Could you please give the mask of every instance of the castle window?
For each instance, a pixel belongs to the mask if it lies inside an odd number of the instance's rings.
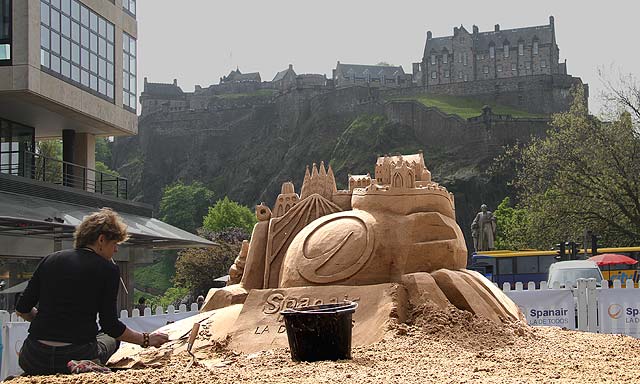
[[[539,51],[538,41],[534,41],[533,44],[533,53],[534,55],[538,55]]]
[[[504,57],[507,58],[509,57],[509,45],[510,44],[506,43],[504,44],[503,45]]]
[[[486,74],[490,73],[489,72],[489,67],[485,65],[483,68],[483,72]]]
[[[462,61],[462,54],[461,52],[458,56],[458,63],[461,63]]]
[[[467,66],[468,62],[468,57],[467,52],[464,52],[463,57],[463,65],[466,66]]]
[[[503,68],[502,65],[498,64],[500,65],[497,65],[497,70],[498,72],[502,72]]]
[[[431,56],[431,64],[434,65],[436,64],[436,56],[437,55],[433,54]]]
[[[436,71],[432,71],[431,76],[432,79],[436,79],[437,78],[437,74]]]
[[[458,74],[458,78],[461,79],[463,78],[463,73],[460,71]]]
[[[512,63],[511,65],[511,69],[512,71],[516,71],[517,70],[517,66],[516,63]]]
[[[540,67],[542,68],[546,68],[546,59],[545,61],[544,59],[540,61]]]
[[[464,81],[467,82],[468,80],[468,74],[465,73],[464,76]]]
[[[489,48],[489,56],[491,59],[495,58],[495,46],[491,45]]]
[[[449,63],[448,62],[448,53],[444,52],[442,58],[442,62],[445,64]]]
[[[524,46],[523,42],[519,42],[518,48],[518,52],[519,56],[523,56],[524,54]]]
[[[531,70],[531,62],[525,62],[525,69],[529,70],[530,68]]]
[[[450,73],[449,70],[445,70],[444,72],[444,76],[445,78],[449,78],[450,77]]]

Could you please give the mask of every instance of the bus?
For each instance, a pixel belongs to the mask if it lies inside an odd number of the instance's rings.
[[[540,282],[547,280],[550,265],[556,262],[557,251],[553,250],[549,251],[527,250],[522,251],[502,250],[484,251],[473,254],[469,269],[476,270],[500,286],[507,281],[513,286],[517,282],[521,282],[525,285],[529,282],[534,282],[539,289]],[[639,286],[640,276],[639,263],[634,265],[618,265],[604,266],[600,268],[604,279],[609,280],[611,285],[614,280],[621,280],[624,288],[627,279],[633,279],[635,287]],[[598,254],[609,253],[623,254],[636,260],[640,261],[640,247],[613,247],[609,248],[598,248]],[[578,255],[578,259],[588,259],[591,255],[591,249],[580,249]]]

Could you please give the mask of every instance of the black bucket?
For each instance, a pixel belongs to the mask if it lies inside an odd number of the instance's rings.
[[[346,301],[342,303],[317,305],[299,308],[287,309],[280,312],[284,318],[292,360],[297,361],[311,361],[330,360],[351,359],[352,315],[358,306],[356,302]]]

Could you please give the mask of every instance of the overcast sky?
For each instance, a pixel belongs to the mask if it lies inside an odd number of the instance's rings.
[[[411,63],[421,61],[427,30],[431,30],[434,37],[451,35],[454,26],[464,25],[469,32],[476,24],[481,32],[493,30],[495,23],[505,29],[548,24],[550,15],[554,16],[561,61],[567,60],[567,71],[590,85],[590,110],[595,113],[599,112],[598,92],[602,89],[597,70],[603,67],[615,77],[611,67],[626,73],[640,74],[637,24],[640,8],[640,2],[633,0],[586,1],[582,0],[491,1],[487,0],[429,1],[327,0],[323,1],[287,0],[256,0],[252,1],[228,0],[138,0],[139,56],[138,61],[139,91],[145,76],[151,82],[171,82],[175,77],[183,90],[191,92],[196,84],[206,86],[219,82],[219,78],[237,67],[244,73],[258,71],[263,80],[270,80],[291,62],[297,73],[323,73],[329,77],[338,60],[344,63],[375,64],[381,61],[403,66],[406,72],[411,73]]]

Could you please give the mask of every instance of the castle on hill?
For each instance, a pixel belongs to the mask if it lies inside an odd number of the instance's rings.
[[[207,87],[195,86],[194,92],[184,92],[174,79],[173,84],[144,82],[144,89],[140,97],[143,115],[158,111],[170,112],[199,111],[215,108],[232,108],[239,102],[234,98],[224,98],[230,94],[256,96],[250,103],[268,103],[280,95],[298,91],[321,93],[353,87],[364,87],[377,90],[382,101],[385,95],[398,96],[421,94],[468,96],[490,103],[509,105],[533,113],[549,114],[566,110],[571,104],[570,88],[582,85],[588,98],[588,86],[579,79],[568,74],[566,61],[560,62],[559,49],[556,39],[554,18],[550,15],[549,24],[503,30],[497,23],[493,31],[481,32],[475,24],[470,32],[463,26],[453,28],[453,35],[435,38],[428,30],[421,61],[412,64],[412,73],[405,73],[403,66],[349,64],[338,61],[330,79],[323,74],[297,74],[292,64],[280,71],[269,81],[263,81],[259,72],[242,73],[239,68],[220,78],[220,82]]]

